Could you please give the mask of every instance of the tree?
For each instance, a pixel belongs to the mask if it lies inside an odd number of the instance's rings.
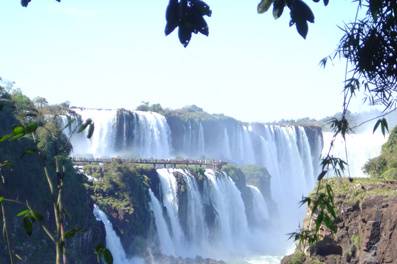
[[[33,99],[33,101],[34,105],[38,108],[42,108],[46,106],[48,106],[48,101],[43,97],[37,97]]]

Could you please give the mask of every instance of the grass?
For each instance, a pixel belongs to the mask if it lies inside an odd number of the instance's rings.
[[[375,178],[354,178],[352,183],[348,179],[342,178],[335,178],[331,179],[328,179],[325,181],[331,185],[336,197],[343,198],[343,202],[349,204],[354,204],[362,201],[370,197],[378,196],[387,197],[397,197],[397,181],[387,181],[383,179]]]
[[[351,244],[355,246],[356,246],[357,249],[359,249],[361,244],[361,238],[358,234],[354,234],[353,236],[352,234],[351,240]]]

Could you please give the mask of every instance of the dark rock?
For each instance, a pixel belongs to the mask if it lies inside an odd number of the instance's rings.
[[[316,255],[320,256],[337,255],[342,255],[342,251],[343,251],[341,246],[337,244],[337,242],[328,237],[327,237],[322,240],[318,242],[313,246],[310,249],[310,254],[316,256]]]

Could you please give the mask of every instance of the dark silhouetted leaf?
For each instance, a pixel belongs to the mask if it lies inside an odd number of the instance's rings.
[[[328,171],[327,170],[323,170],[318,176],[317,180],[320,181],[322,180],[327,173]]]
[[[191,39],[192,31],[188,28],[184,26],[180,25],[179,27],[178,36],[181,43],[185,48],[188,45]]]
[[[93,123],[89,125],[88,133],[87,134],[87,138],[89,138],[89,140],[92,136],[94,132],[94,123]]]
[[[285,5],[286,5],[285,0],[275,0],[273,6],[273,16],[276,20],[277,19],[282,15]]]
[[[258,4],[257,8],[257,12],[259,13],[263,13],[267,11],[270,7],[274,1],[275,0],[260,0],[262,1]]]
[[[78,130],[78,133],[80,133],[84,131],[92,122],[92,119],[88,118],[83,124],[81,124]]]
[[[380,125],[381,128],[381,131],[384,136],[385,136],[388,131],[389,131],[388,124],[387,120],[384,118],[380,118],[382,119],[378,119],[374,127],[373,132],[374,134]]]
[[[31,1],[32,0],[21,0],[21,4],[23,7],[27,7],[28,5]]]

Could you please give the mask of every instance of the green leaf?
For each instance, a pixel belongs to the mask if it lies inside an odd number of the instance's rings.
[[[101,259],[103,260],[107,263],[105,264],[113,264],[113,257],[110,251],[102,244],[98,244],[95,249],[95,253],[97,256],[98,263]]]
[[[26,209],[22,211],[17,214],[18,217],[24,217],[30,214],[30,210],[28,209]]]
[[[32,133],[36,131],[39,125],[37,122],[32,122],[28,124],[25,128],[25,134],[27,134]]]
[[[25,132],[25,128],[21,125],[17,125],[19,126],[14,127],[12,131],[12,134],[15,135],[24,134]]]
[[[0,205],[5,199],[5,197],[1,196],[0,197]]]
[[[316,232],[318,232],[323,221],[324,217],[324,213],[322,210],[317,217],[316,222]]]
[[[1,163],[0,164],[0,168],[11,168],[13,166],[12,162],[11,162],[7,160],[6,160]]]
[[[39,213],[35,211],[29,209],[25,209],[17,214],[18,217],[22,217],[24,218],[31,219],[33,221],[42,221],[43,219],[42,215]]]
[[[32,235],[33,228],[33,224],[31,220],[28,218],[23,218],[23,226],[24,228],[26,233],[30,236]]]
[[[337,228],[334,222],[329,216],[330,215],[324,214],[323,221],[324,225],[334,233],[338,232],[337,231]]]
[[[76,234],[82,231],[82,228],[74,228],[70,230],[66,232],[65,231],[64,237],[67,239],[74,237]]]
[[[336,214],[335,208],[333,204],[334,203],[328,202],[326,204],[327,211],[334,217],[332,218],[336,218],[337,217]]]
[[[326,190],[328,195],[333,202],[334,194],[334,193],[330,184],[326,184]]]
[[[31,147],[33,148],[29,148],[25,149],[21,156],[21,158],[27,155],[32,155],[38,152],[38,149],[35,147]]]
[[[0,138],[0,142],[1,142],[5,141],[9,139],[14,135],[12,133],[5,135]]]

